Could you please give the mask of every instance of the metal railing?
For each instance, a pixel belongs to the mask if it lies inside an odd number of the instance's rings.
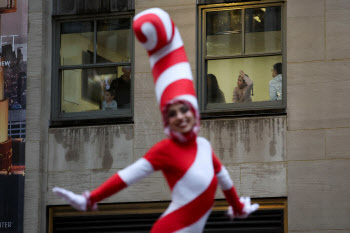
[[[26,134],[26,122],[25,120],[23,121],[9,121],[8,128],[8,135],[13,138],[25,138]]]

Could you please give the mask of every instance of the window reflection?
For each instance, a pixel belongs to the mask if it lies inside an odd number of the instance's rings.
[[[221,11],[209,12],[206,15],[206,38],[207,54],[208,56],[229,55],[233,55],[241,52],[241,40],[242,42],[241,33],[242,26],[241,17],[241,10],[229,10],[225,11]]]
[[[62,75],[61,112],[78,112],[104,110],[111,110],[130,109],[130,95],[131,91],[130,82],[130,66],[119,67],[111,66],[113,67],[93,68],[83,69],[63,70]],[[127,74],[129,75],[128,80],[125,80]],[[125,73],[122,72],[124,69]]]
[[[68,23],[62,23],[61,26],[61,50],[60,48],[61,65],[72,65],[89,64],[93,63],[93,53],[89,53],[89,57],[83,57],[83,52],[90,51],[94,51],[94,35],[93,30],[94,32],[93,22],[72,22]]]
[[[130,62],[130,46],[131,30],[130,19],[116,19],[112,20],[105,20],[97,21],[97,53],[99,57],[97,59],[97,63],[114,62]]]
[[[254,8],[245,10],[245,53],[255,53],[268,52],[281,51],[281,7],[268,7],[266,8]]]

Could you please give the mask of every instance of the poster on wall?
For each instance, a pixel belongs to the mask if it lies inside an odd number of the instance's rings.
[[[14,232],[23,233],[24,183],[25,171],[26,102],[27,57],[27,38],[28,16],[28,0],[0,0],[0,233]]]

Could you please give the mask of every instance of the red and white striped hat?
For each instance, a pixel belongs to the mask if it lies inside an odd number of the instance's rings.
[[[198,103],[193,83],[193,79],[190,65],[188,61],[180,34],[176,26],[170,17],[168,13],[158,8],[152,8],[139,13],[134,17],[133,26],[134,31],[137,38],[148,52],[150,59],[150,63],[154,79],[156,96],[163,118],[165,133],[169,136],[174,136],[183,142],[182,135],[177,135],[169,129],[166,117],[166,110],[169,105],[177,102],[181,102],[189,104],[196,117],[197,124],[192,131],[196,136],[199,130],[199,116]]]

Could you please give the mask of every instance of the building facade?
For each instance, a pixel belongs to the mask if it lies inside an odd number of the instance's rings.
[[[26,148],[26,162],[24,213],[24,232],[54,232],[54,216],[68,216],[71,211],[62,200],[53,195],[51,189],[56,186],[63,187],[77,193],[93,189],[113,174],[142,157],[151,146],[165,137],[155,96],[153,80],[147,53],[135,39],[130,29],[132,17],[143,10],[153,7],[160,7],[169,13],[181,33],[194,78],[202,112],[201,134],[211,142],[215,152],[228,169],[240,195],[252,197],[266,209],[278,208],[283,211],[283,232],[350,232],[350,205],[348,199],[350,192],[348,178],[350,174],[350,109],[348,105],[347,87],[350,87],[350,52],[348,48],[350,2],[346,0],[224,1],[217,0],[141,1],[56,1],[34,0],[29,2]],[[161,213],[170,198],[170,193],[165,180],[159,172],[105,200],[100,209],[106,212],[120,208],[120,213],[133,214],[137,208],[143,213]],[[101,111],[102,92],[112,85],[107,79],[115,79],[124,73],[123,67],[130,67],[130,104],[111,112]],[[235,104],[231,96],[241,68],[254,81],[254,95],[250,103]],[[270,71],[275,63],[283,63],[282,100],[271,101],[269,95]],[[210,103],[207,98],[209,94],[206,77],[210,72],[216,75],[227,103]],[[219,210],[223,196],[218,190],[217,195]],[[96,76],[101,78],[99,89],[94,86]],[[108,38],[120,41],[121,45],[113,45]],[[146,204],[152,205],[152,211],[147,210]]]

